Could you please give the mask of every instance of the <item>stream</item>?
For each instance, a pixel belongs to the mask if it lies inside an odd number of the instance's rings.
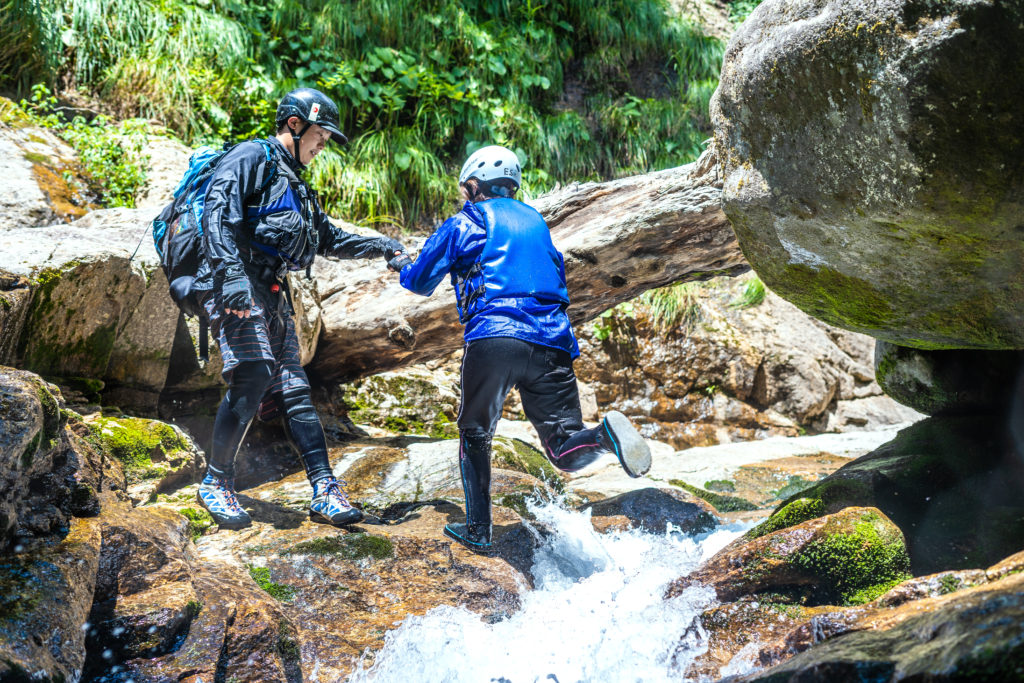
[[[409,617],[387,635],[385,643],[370,665],[365,660],[349,678],[349,683],[407,681],[525,683],[548,681],[571,683],[579,681],[680,681],[695,658],[707,651],[706,635],[699,621],[700,614],[717,602],[711,589],[695,586],[669,601],[662,598],[669,583],[695,568],[751,525],[723,525],[708,533],[689,537],[670,527],[665,534],[653,534],[635,530],[600,534],[592,528],[589,511],[577,512],[549,502],[530,507],[540,526],[550,531],[536,553],[532,571],[536,586],[523,590],[520,609],[509,618],[490,624],[468,610],[448,606],[438,607],[421,616]]]

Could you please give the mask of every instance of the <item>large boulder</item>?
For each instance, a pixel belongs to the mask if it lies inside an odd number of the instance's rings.
[[[61,415],[60,393],[55,388],[31,373],[0,366],[0,550],[14,536],[44,536],[67,525],[71,514],[71,493],[74,486],[75,463],[67,455],[68,444],[64,432],[65,418]]]
[[[801,652],[779,665],[762,672],[730,680],[762,683],[831,680],[865,683],[877,681],[1017,681],[1023,678],[1024,631],[1020,627],[1024,614],[1024,576],[1019,573],[962,591],[953,589],[940,596],[915,601],[895,610],[878,610],[845,618],[841,615],[823,614],[812,618],[790,633],[781,645],[784,657],[796,650]],[[762,661],[779,660],[778,653],[766,652],[761,655]]]
[[[945,414],[1002,413],[1013,404],[1015,396],[1024,402],[1024,387],[1012,380],[1019,377],[1024,381],[1024,351],[984,351],[965,349],[929,351],[878,341],[875,350],[875,371],[877,380],[888,395],[905,405],[930,415]]]
[[[716,143],[724,174],[723,201],[747,260],[774,291],[826,322],[907,346],[929,348],[1024,349],[1024,137],[1024,5],[1018,2],[882,0],[780,0],[760,5],[730,41],[712,110]]]
[[[194,319],[188,325],[171,299],[149,232],[152,209],[120,209],[97,210],[70,224],[5,230],[5,248],[0,254],[0,266],[10,271],[6,278],[31,283],[32,298],[22,326],[11,322],[11,333],[18,332],[19,365],[48,376],[98,378],[107,384],[106,399],[155,412],[164,388],[191,392],[219,386],[221,366],[216,341],[211,339],[209,364],[201,365],[196,360],[198,330]],[[307,362],[313,358],[320,333],[320,304],[316,284],[297,277],[292,280],[301,358]],[[4,299],[12,299],[11,310],[24,294],[5,293]]]
[[[667,591],[667,598],[679,595],[686,586],[697,583],[713,586],[720,600],[731,601],[743,596],[771,593],[783,601],[798,601],[805,604],[855,604],[873,599],[895,584],[908,578],[909,561],[902,532],[877,509],[850,507],[833,514],[809,520],[755,539],[742,539],[726,547],[695,572],[674,582]]]

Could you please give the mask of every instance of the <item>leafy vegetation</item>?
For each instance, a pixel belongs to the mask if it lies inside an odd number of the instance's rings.
[[[730,305],[734,308],[749,308],[763,303],[766,295],[766,290],[764,284],[756,275],[745,284],[743,292]]]
[[[701,300],[703,285],[698,282],[689,282],[647,291],[638,297],[638,302],[646,308],[654,324],[662,329],[682,328],[689,331],[701,319],[703,310]]]
[[[728,11],[729,20],[734,24],[738,25],[744,22],[754,9],[760,4],[762,0],[731,0],[729,3],[729,13]]]
[[[84,189],[97,196],[102,204],[109,207],[133,207],[136,192],[144,185],[146,178],[145,167],[147,160],[142,153],[147,127],[145,123],[138,120],[130,120],[114,123],[101,115],[88,121],[79,114],[68,120],[62,111],[57,109],[57,99],[44,84],[33,85],[30,99],[20,101],[19,111],[29,122],[53,129],[75,149],[79,157],[80,169],[89,187]],[[78,181],[68,172],[64,179],[70,183]]]
[[[668,0],[555,0],[519,3],[508,0],[387,0],[338,3],[325,0],[159,0],[0,0],[0,87],[26,91],[34,82],[96,100],[117,117],[156,118],[191,143],[237,140],[270,133],[276,100],[295,86],[319,86],[338,101],[351,145],[320,155],[311,176],[331,212],[364,222],[414,225],[449,212],[456,196],[453,174],[467,153],[490,142],[512,145],[525,165],[524,190],[532,194],[569,180],[606,178],[676,165],[694,159],[708,135],[707,102],[717,82],[724,45],[670,8]]]

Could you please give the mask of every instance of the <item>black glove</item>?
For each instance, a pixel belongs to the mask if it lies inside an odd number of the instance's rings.
[[[252,306],[253,296],[251,286],[248,278],[244,273],[230,274],[225,278],[221,290],[222,305],[225,309],[237,311],[248,311]]]
[[[397,272],[401,272],[402,268],[405,266],[413,263],[413,260],[405,253],[403,252],[387,261],[388,269]]]
[[[396,251],[405,251],[404,246],[398,241],[392,238],[386,237],[382,237],[377,240],[377,244],[375,245],[385,260],[390,260],[394,255]]]

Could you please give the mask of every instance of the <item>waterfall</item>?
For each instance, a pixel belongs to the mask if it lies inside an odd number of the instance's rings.
[[[536,586],[522,591],[520,610],[503,620],[490,624],[466,609],[447,606],[435,608],[421,616],[408,617],[389,634],[371,666],[360,666],[349,679],[349,683],[386,683],[401,681],[528,683],[594,681],[680,681],[692,661],[707,650],[706,638],[698,616],[716,602],[712,589],[695,586],[670,601],[663,598],[668,582],[686,574],[750,525],[730,525],[699,536],[687,536],[671,528],[663,535],[634,531],[598,534],[591,525],[589,511],[579,513],[551,503],[530,507],[540,525],[550,530],[536,553],[532,572]]]

